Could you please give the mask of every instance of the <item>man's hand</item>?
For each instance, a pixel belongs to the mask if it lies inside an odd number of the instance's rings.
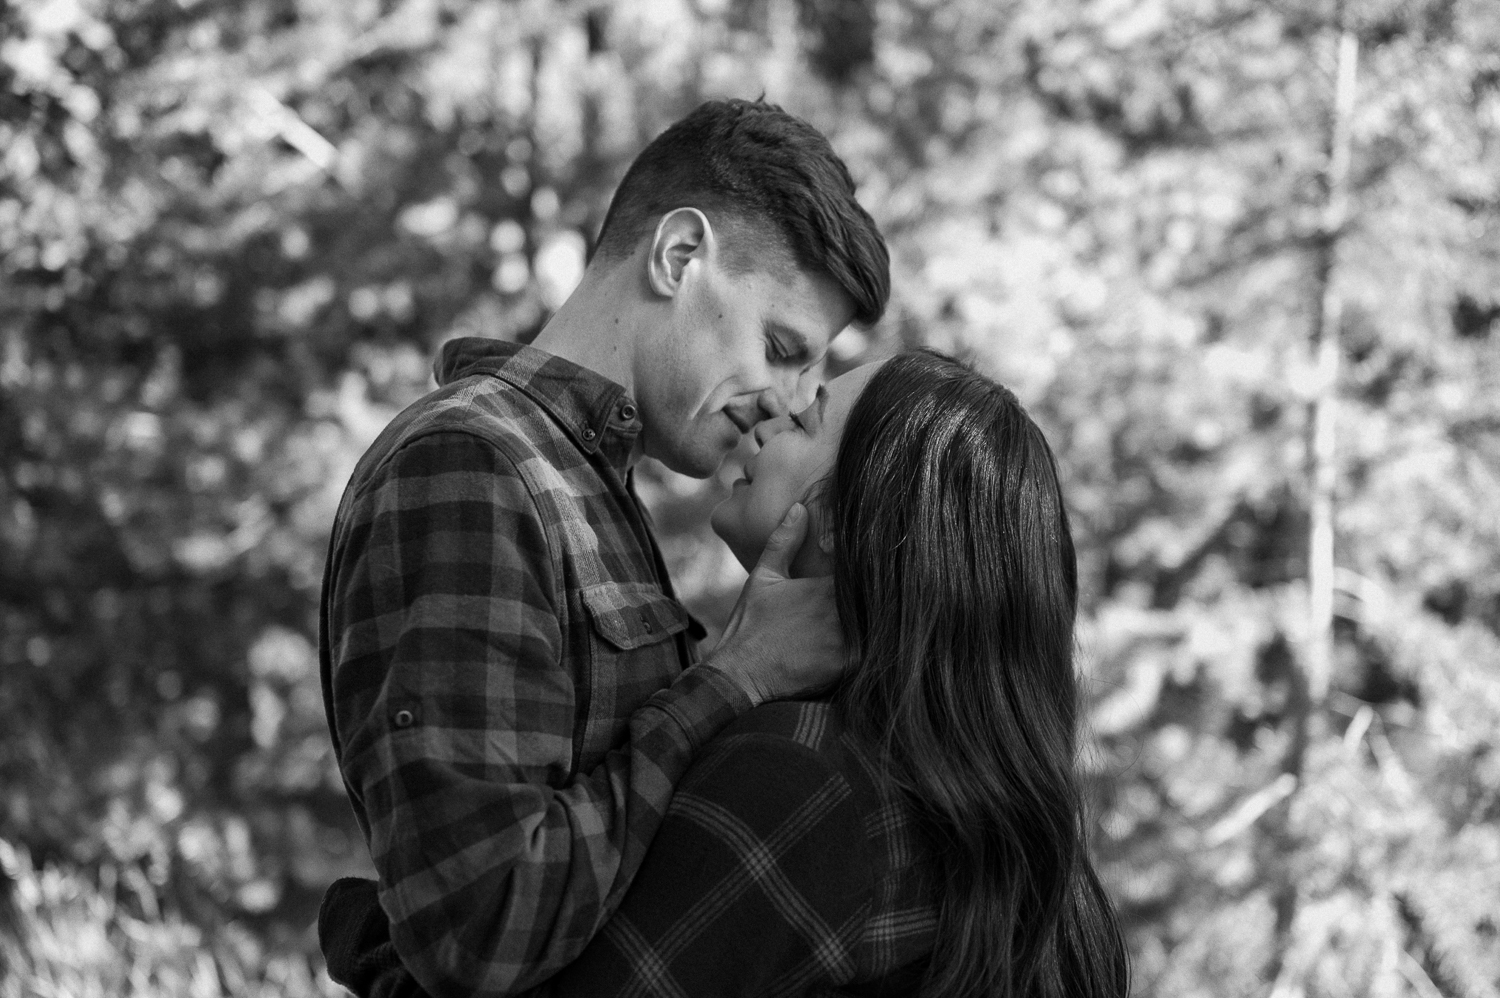
[[[830,578],[790,579],[789,568],[807,533],[808,514],[804,505],[795,503],[770,538],[731,615],[725,633],[706,662],[728,675],[747,692],[753,704],[812,694],[837,681],[846,662]]]

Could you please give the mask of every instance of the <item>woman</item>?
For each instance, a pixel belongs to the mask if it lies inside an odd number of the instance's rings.
[[[796,995],[825,993],[1023,998],[1124,998],[1129,989],[1125,951],[1113,909],[1087,857],[1075,767],[1078,697],[1072,658],[1077,566],[1051,450],[1011,392],[949,358],[924,350],[855,370],[830,383],[807,410],[759,426],[760,449],[711,521],[742,563],[751,566],[790,507],[805,503],[811,522],[793,574],[831,574],[851,665],[828,701],[769,704],[750,712],[715,739],[684,778],[645,861],[619,909],[576,962],[543,987],[555,995]],[[415,994],[400,967],[374,974],[367,962],[361,994]]]

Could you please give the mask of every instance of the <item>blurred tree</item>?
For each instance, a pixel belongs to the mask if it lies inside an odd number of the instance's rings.
[[[439,338],[463,330],[514,336],[534,326],[579,270],[593,205],[575,192],[607,185],[599,141],[636,142],[617,122],[592,132],[593,160],[566,143],[579,135],[569,39],[582,34],[572,13],[542,3],[515,25],[502,4],[344,8],[274,2],[218,4],[54,2],[6,7],[0,62],[6,93],[0,125],[0,279],[4,279],[0,490],[0,662],[0,777],[6,784],[0,838],[25,847],[33,862],[96,872],[135,918],[169,909],[210,927],[237,919],[270,946],[308,950],[310,917],[329,878],[368,865],[329,753],[313,653],[323,543],[351,462],[389,417],[427,387],[429,355]]]
[[[1494,994],[1499,956],[1481,899],[1496,887],[1494,812],[1451,813],[1456,784],[1485,784],[1494,714],[1446,751],[1433,706],[1465,688],[1472,710],[1491,710],[1500,660],[1493,625],[1449,627],[1420,609],[1430,593],[1419,564],[1457,566],[1494,581],[1496,538],[1474,516],[1493,502],[1493,451],[1458,427],[1493,420],[1497,381],[1492,351],[1469,349],[1447,321],[1472,281],[1493,286],[1495,254],[1494,63],[1495,15],[1486,5],[1350,5],[1350,25],[1366,56],[1352,127],[1351,217],[1339,236],[1344,349],[1337,555],[1338,657],[1327,702],[1310,698],[1306,670],[1306,405],[1318,385],[1304,346],[1320,308],[1318,255],[1326,245],[1323,175],[1335,73],[1332,5],[1136,4],[1050,8],[1020,42],[1027,88],[1048,117],[1048,140],[1030,143],[1026,212],[1011,210],[1003,221],[1024,230],[994,237],[995,255],[1028,278],[997,289],[997,330],[975,346],[1023,378],[1049,351],[1055,363],[1032,396],[1053,422],[1069,461],[1096,609],[1090,646],[1101,681],[1119,687],[1102,698],[1094,719],[1106,757],[1129,767],[1110,783],[1101,839],[1131,919],[1144,994],[1209,994],[1397,994],[1435,982],[1445,993]],[[1467,882],[1448,875],[1457,853],[1427,849],[1436,840],[1466,843]],[[1016,302],[1034,294],[1035,313],[1017,322]],[[957,320],[973,334],[978,302]]]

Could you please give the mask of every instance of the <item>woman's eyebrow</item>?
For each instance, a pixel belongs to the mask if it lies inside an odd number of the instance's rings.
[[[828,398],[828,393],[826,388],[823,384],[819,384],[816,392],[815,401],[818,408],[818,415],[820,424],[823,420]]]

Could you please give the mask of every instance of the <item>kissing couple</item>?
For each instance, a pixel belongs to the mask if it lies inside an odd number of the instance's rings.
[[[322,685],[336,757],[379,878],[338,880],[325,897],[318,928],[331,977],[360,996],[1002,996],[1016,998],[1126,998],[1129,967],[1116,915],[1088,857],[1076,760],[1080,705],[1073,656],[1077,566],[1055,460],[1043,434],[1007,388],[935,351],[909,351],[818,384],[827,343],[848,324],[875,324],[889,300],[888,252],[843,163],[818,131],[771,104],[732,100],[707,102],[646,146],[618,186],[582,282],[528,346],[476,337],[446,343],[437,364],[439,388],[400,413],[360,460],[336,513],[319,621]],[[695,478],[711,476],[747,432],[758,446],[711,525],[751,574],[720,641],[700,650],[703,630],[678,601],[631,470],[644,455]]]

